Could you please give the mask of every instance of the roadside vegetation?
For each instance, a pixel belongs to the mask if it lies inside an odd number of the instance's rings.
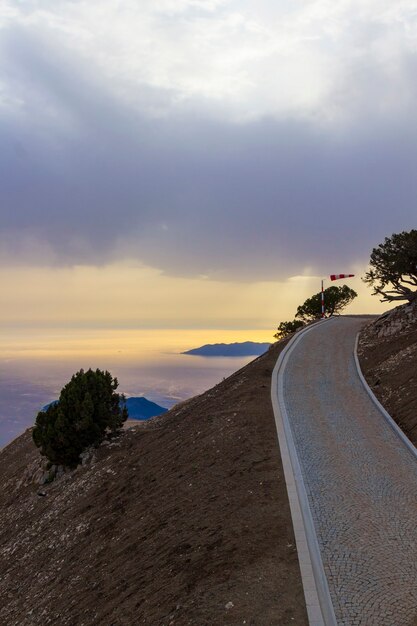
[[[373,288],[373,295],[381,296],[381,302],[403,301],[414,302],[417,298],[417,230],[412,230],[393,234],[372,250],[370,257],[369,268],[362,280]],[[278,340],[295,332],[305,325],[321,317],[321,293],[319,292],[307,299],[303,305],[298,306],[294,321],[281,321],[274,336]],[[339,287],[332,286],[324,290],[325,310],[325,317],[330,317],[335,314],[340,314],[345,307],[356,297],[357,293],[346,285]]]
[[[274,336],[278,340],[295,332],[305,325],[321,318],[322,314],[321,309],[321,292],[318,292],[306,300],[302,305],[298,306],[294,320],[280,323]],[[346,285],[339,286],[332,286],[324,290],[324,299],[326,304],[325,313],[325,317],[330,317],[336,314],[340,314],[343,309],[357,297],[357,293]]]
[[[365,283],[373,287],[373,295],[380,295],[382,302],[388,302],[405,300],[411,302],[417,299],[417,230],[399,232],[384,239],[386,240],[371,251],[370,268],[363,279]]]

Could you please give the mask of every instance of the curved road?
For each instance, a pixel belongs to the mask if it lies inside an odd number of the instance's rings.
[[[409,626],[417,624],[417,460],[395,433],[373,403],[363,387],[356,369],[353,354],[356,334],[366,320],[359,318],[340,317],[318,326],[303,336],[290,354],[283,376],[283,401],[288,415],[305,485],[337,622],[341,626]]]

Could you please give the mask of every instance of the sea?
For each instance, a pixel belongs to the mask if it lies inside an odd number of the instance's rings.
[[[128,396],[143,396],[164,407],[169,408],[181,401],[203,392],[248,363],[256,357],[205,357],[180,354],[185,351],[209,343],[241,341],[272,341],[271,331],[245,329],[241,330],[139,329],[39,328],[8,328],[0,332],[0,449],[34,423],[38,411],[46,404],[58,398],[61,389],[79,369],[97,368],[110,371],[119,381],[118,391]]]

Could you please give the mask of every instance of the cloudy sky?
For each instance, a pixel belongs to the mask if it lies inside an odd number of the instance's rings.
[[[417,9],[413,0],[239,0],[3,0],[0,6],[0,272],[6,302],[1,305],[0,320],[6,324],[29,325],[55,324],[171,327],[267,328],[293,316],[294,307],[319,288],[319,278],[333,272],[353,272],[363,276],[371,249],[392,233],[416,227],[417,145],[416,101],[417,89]],[[351,311],[381,311],[379,302],[357,277],[350,284],[362,294]]]

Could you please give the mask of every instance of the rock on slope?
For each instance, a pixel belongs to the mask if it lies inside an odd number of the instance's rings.
[[[288,625],[305,626],[307,620],[291,521],[270,400],[270,376],[283,341],[266,354],[204,394],[174,408],[165,415],[123,432],[117,440],[102,446],[88,464],[43,487],[33,483],[39,458],[28,431],[0,452],[0,623],[9,626],[43,625],[130,626],[246,624],[260,626]]]
[[[372,389],[382,404],[414,444],[417,446],[417,300],[413,304],[400,306],[374,320],[361,332],[358,352],[362,369],[365,376]]]

